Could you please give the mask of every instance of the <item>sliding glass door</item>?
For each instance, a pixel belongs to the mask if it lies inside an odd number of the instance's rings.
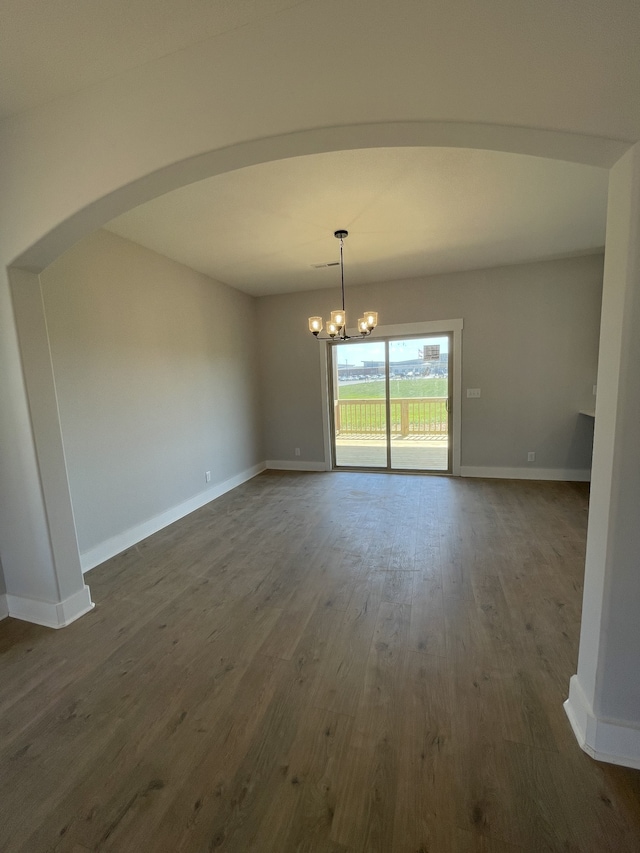
[[[335,467],[388,468],[387,392],[386,367],[386,345],[384,341],[355,341],[331,346],[332,363],[334,456]]]
[[[451,373],[450,369],[451,337],[447,334],[339,343],[330,345],[334,467],[341,468],[381,469],[387,470],[447,472],[451,470],[450,410],[451,392]]]
[[[391,419],[390,467],[396,470],[449,471],[449,371],[448,367],[449,341],[447,336],[434,337],[394,340],[388,341],[389,391]]]

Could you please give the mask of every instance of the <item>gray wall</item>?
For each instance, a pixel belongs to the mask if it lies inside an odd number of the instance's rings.
[[[589,469],[594,424],[577,413],[580,408],[593,408],[592,387],[596,380],[603,265],[602,254],[566,259],[347,288],[347,311],[378,309],[382,325],[457,318],[464,319],[462,376],[461,465],[466,467]],[[323,460],[319,346],[306,329],[307,316],[315,314],[327,315],[339,302],[337,276],[335,289],[259,298],[257,302],[261,335],[261,382],[268,391],[264,403],[264,434],[266,459],[316,462]],[[466,387],[481,387],[481,399],[466,399]],[[536,463],[527,464],[527,451],[536,451]],[[302,448],[299,460],[294,455],[294,447]]]
[[[107,231],[97,231],[53,263],[41,276],[69,477],[81,553],[180,504],[261,462],[265,458],[261,442],[259,389],[255,369],[255,300]],[[212,475],[210,487],[204,483],[207,469]]]
[[[42,275],[43,296],[51,345],[71,490],[81,553],[206,491],[204,471],[212,471],[212,487],[266,460],[322,462],[323,454],[320,348],[306,330],[306,317],[313,313],[329,314],[339,289],[266,297],[255,300],[109,232],[99,230],[53,263]],[[593,406],[592,388],[596,374],[602,275],[602,256],[585,257],[348,288],[346,307],[379,309],[384,325],[462,317],[463,321],[463,387],[481,387],[482,398],[462,401],[461,466],[525,468],[527,450],[536,450],[535,468],[588,469],[593,425],[576,412]]]

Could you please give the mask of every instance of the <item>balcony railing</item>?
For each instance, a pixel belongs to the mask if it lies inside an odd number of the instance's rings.
[[[448,430],[447,397],[430,397],[428,398],[395,398],[390,401],[391,435],[396,437],[427,436],[447,436]],[[336,435],[345,436],[351,435],[386,436],[386,403],[384,399],[348,399],[335,401],[334,407],[335,427]]]

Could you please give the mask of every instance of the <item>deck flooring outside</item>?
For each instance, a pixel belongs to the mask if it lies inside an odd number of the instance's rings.
[[[428,438],[420,436],[407,438],[393,437],[391,441],[391,468],[407,470],[445,472],[448,468],[448,437]],[[336,442],[336,466],[341,467],[370,468],[385,468],[387,464],[386,441],[365,436],[357,437],[345,438],[337,437]]]
[[[266,472],[88,573],[96,610],[59,632],[10,619],[0,622],[0,847],[3,853],[408,853],[542,853],[637,853],[640,849],[640,772],[594,761],[579,749],[562,706],[577,662],[588,495],[587,485],[349,473],[304,474]]]

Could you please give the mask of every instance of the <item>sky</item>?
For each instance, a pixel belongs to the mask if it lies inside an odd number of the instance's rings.
[[[385,345],[384,341],[367,340],[337,345],[338,355],[338,362],[340,366],[362,366],[363,361],[385,361]],[[448,337],[430,336],[421,338],[413,338],[390,341],[390,362],[403,361],[419,358],[422,347],[426,345],[440,344],[442,354],[448,352]]]

